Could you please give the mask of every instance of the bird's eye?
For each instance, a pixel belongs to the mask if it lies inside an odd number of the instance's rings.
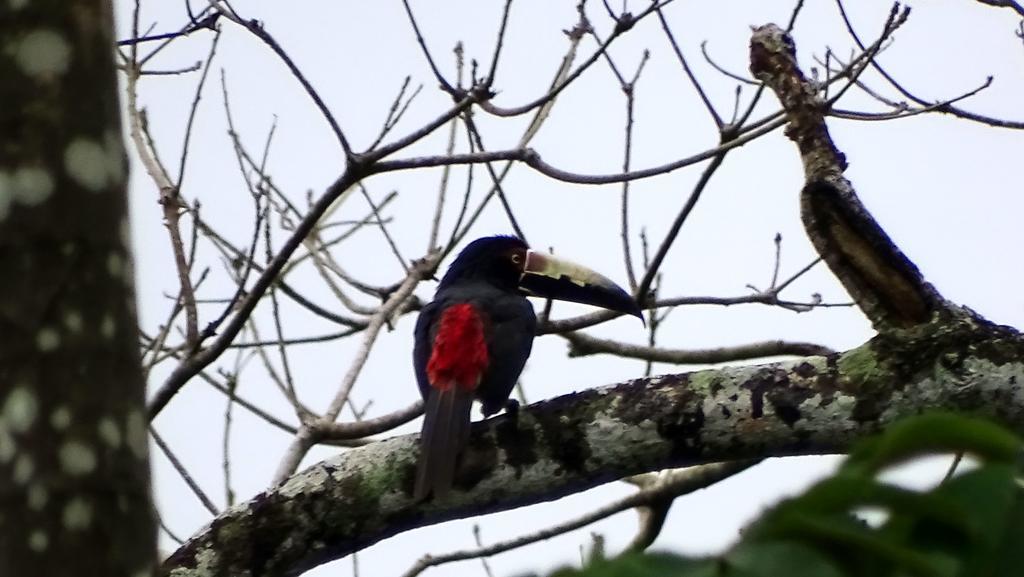
[[[511,256],[511,261],[517,266],[522,264],[522,255],[518,253],[513,253]]]

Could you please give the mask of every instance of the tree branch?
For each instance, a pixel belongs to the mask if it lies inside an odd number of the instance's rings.
[[[476,558],[485,558],[557,536],[586,526],[630,508],[646,509],[666,502],[670,503],[676,498],[710,486],[717,482],[743,471],[761,461],[755,460],[724,463],[718,463],[678,470],[665,471],[666,475],[657,479],[637,492],[566,522],[499,543],[471,550],[464,550],[438,555],[428,555],[420,559],[401,577],[416,577],[428,568],[452,562]]]
[[[897,248],[859,200],[851,184],[843,175],[847,165],[844,155],[834,146],[824,120],[828,108],[817,95],[815,83],[807,79],[797,65],[793,39],[777,26],[771,24],[756,28],[751,41],[751,72],[775,92],[787,113],[788,124],[786,135],[798,145],[803,162],[807,184],[801,193],[801,215],[808,234],[818,252],[877,329],[882,331],[897,327],[907,328],[928,321],[934,314],[948,307],[932,286],[925,282],[915,265]],[[883,31],[883,37],[905,18],[906,12],[897,15],[895,8]]]
[[[657,362],[679,364],[711,364],[786,355],[828,355],[836,352],[826,347],[812,343],[775,340],[756,342],[742,345],[690,350],[660,348],[651,346],[645,346],[598,338],[581,333],[575,332],[560,335],[570,343],[569,357],[578,357],[604,353],[626,358],[631,358]]]
[[[947,320],[881,334],[865,345],[841,354],[775,363],[660,376],[572,394],[522,408],[516,422],[504,416],[473,424],[471,440],[456,479],[456,490],[446,500],[415,503],[412,496],[417,436],[400,436],[355,449],[322,462],[221,515],[166,560],[161,574],[177,577],[232,575],[292,575],[357,551],[383,539],[417,527],[553,500],[628,475],[667,468],[751,458],[844,452],[855,441],[881,429],[894,420],[929,409],[945,409],[985,415],[1024,433],[1024,390],[1017,383],[1024,379],[1024,338],[1013,329],[994,325],[965,311]]]

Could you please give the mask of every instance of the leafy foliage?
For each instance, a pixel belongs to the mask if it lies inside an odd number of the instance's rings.
[[[976,577],[1020,575],[1024,566],[1024,493],[1019,483],[1022,443],[1015,435],[987,421],[939,412],[907,419],[890,427],[887,433],[860,443],[833,476],[820,482],[801,495],[780,503],[745,531],[741,542],[720,557],[694,559],[668,554],[629,554],[610,560],[596,560],[583,570],[561,569],[550,577],[609,577],[654,576],[677,577],[903,577]],[[973,455],[979,465],[927,491],[913,491],[882,482],[877,477],[885,469],[914,458],[937,453],[962,453]],[[854,513],[867,507],[887,513],[885,522],[874,526],[858,519]]]

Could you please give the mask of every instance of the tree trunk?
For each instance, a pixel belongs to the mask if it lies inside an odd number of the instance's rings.
[[[113,49],[111,4],[100,0],[11,0],[0,7],[0,234],[0,482],[0,574],[55,577],[62,575],[137,576],[151,574],[155,561],[155,516],[151,504],[143,378],[140,370],[127,216],[126,161],[121,136]]]

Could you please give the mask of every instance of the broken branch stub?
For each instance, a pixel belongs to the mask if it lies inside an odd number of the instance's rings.
[[[826,124],[827,104],[819,95],[819,86],[815,81],[807,79],[797,65],[795,43],[786,32],[773,23],[755,29],[751,39],[751,72],[775,93],[787,114],[787,136],[796,143],[801,155],[807,183],[801,193],[801,216],[806,230],[816,249],[878,331],[909,328],[930,321],[937,312],[948,310],[950,306],[923,277],[915,265],[896,246],[860,201],[850,182],[843,175],[847,165],[846,156],[835,147]]]

